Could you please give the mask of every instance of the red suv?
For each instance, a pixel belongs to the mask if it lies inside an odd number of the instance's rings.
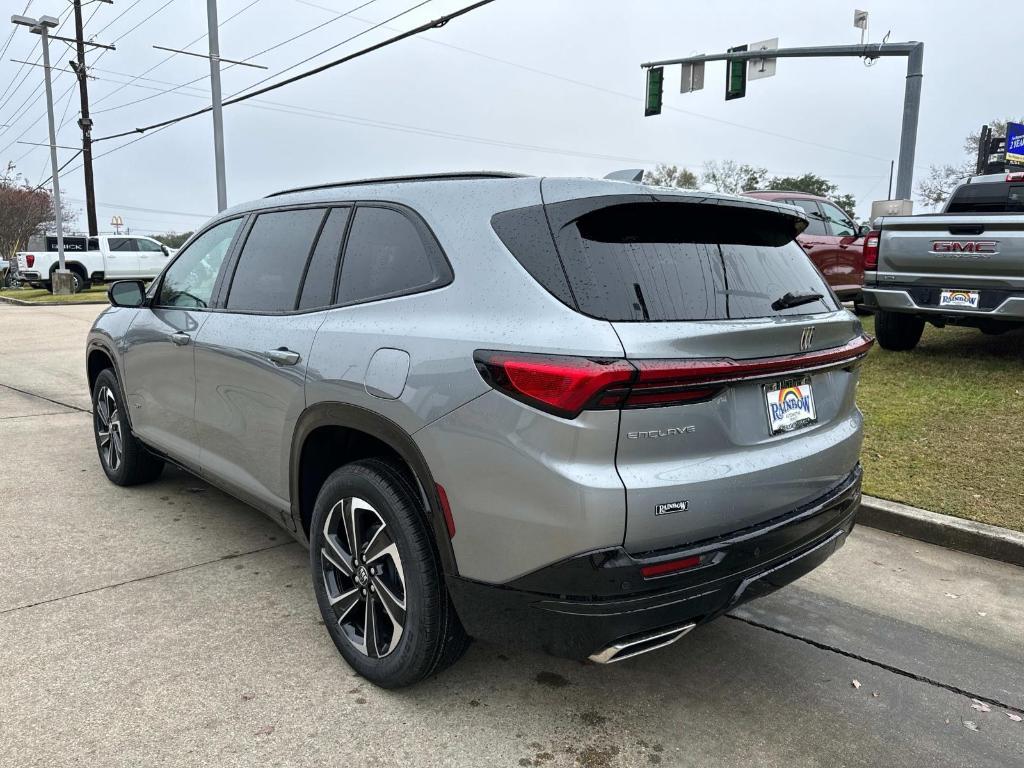
[[[864,284],[864,237],[869,228],[857,225],[853,218],[835,204],[826,198],[799,192],[781,191],[751,191],[742,193],[747,196],[794,205],[803,209],[809,220],[808,228],[796,239],[819,269],[837,295],[843,300],[855,300],[859,298]]]

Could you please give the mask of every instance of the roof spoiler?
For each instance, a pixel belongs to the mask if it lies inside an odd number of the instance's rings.
[[[641,182],[644,174],[644,169],[625,169],[610,173],[602,178],[609,180],[615,180],[631,182]]]

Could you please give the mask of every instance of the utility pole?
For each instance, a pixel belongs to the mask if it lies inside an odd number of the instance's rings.
[[[770,61],[779,58],[817,58],[858,57],[872,60],[883,57],[906,57],[907,69],[899,159],[897,164],[896,199],[910,200],[912,193],[913,174],[922,85],[924,43],[915,41],[908,42],[853,45],[831,45],[808,47],[742,51],[733,49],[721,54],[692,56],[684,58],[644,63],[641,67],[648,70],[648,86],[653,73],[668,65],[681,64],[692,73],[698,67],[702,68],[706,62],[726,61],[730,80],[738,71],[735,65],[743,66],[748,62]],[[739,98],[746,94],[745,83],[741,95],[738,88],[727,82],[727,98]],[[646,114],[658,114],[661,110],[661,102],[659,97],[656,104],[647,103]],[[684,79],[683,93],[699,89]],[[703,70],[699,81],[703,86]],[[648,103],[651,97],[648,88]]]
[[[209,55],[214,136],[214,145],[218,212],[225,210],[227,206],[224,148],[222,101],[220,74],[219,36],[217,13],[217,0],[207,0]]]
[[[214,146],[218,212],[225,210],[227,205],[226,178],[224,152],[223,108],[220,74],[221,62],[263,69],[267,67],[242,61],[221,58],[219,48],[219,29],[216,0],[207,0],[208,32],[209,52],[206,56],[185,50],[153,45],[153,48],[166,51],[209,59],[213,124],[214,130]]]
[[[85,44],[82,13],[82,0],[73,0],[75,21],[77,66],[72,65],[79,83],[81,116],[78,122],[82,132],[82,152],[88,232],[90,236],[98,236],[98,229],[91,148],[92,144],[91,134],[92,122],[90,117],[85,56]]]

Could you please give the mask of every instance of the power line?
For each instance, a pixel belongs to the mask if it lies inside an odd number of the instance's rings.
[[[177,53],[171,53],[139,75],[133,77],[132,83],[136,79],[146,79],[143,77],[158,68],[178,55]],[[263,0],[253,0],[249,4],[225,19],[218,24],[218,28],[220,28],[261,1]],[[101,103],[115,94],[131,83],[126,83],[97,99],[94,104]],[[208,36],[206,32],[187,44],[181,47],[184,51]],[[94,113],[104,112],[120,108],[119,106],[102,110],[94,110]],[[199,80],[195,80],[191,82],[196,82]],[[198,79],[205,79],[205,77]]]
[[[223,102],[224,106],[241,102],[307,78],[378,50],[432,28],[443,26],[453,20],[491,3],[495,0],[480,0],[459,10],[360,50],[288,78],[240,96],[233,96]],[[107,140],[144,132],[174,124],[206,113],[212,110],[212,105],[202,109],[148,126],[100,138],[94,141]],[[424,0],[412,8],[386,20],[382,24],[430,1]],[[335,48],[347,41],[342,42],[330,48]]]
[[[371,4],[377,0],[368,0],[360,5],[321,24],[317,25],[281,42],[243,58],[241,62],[246,62],[296,40]],[[113,111],[138,104],[158,97],[166,93],[171,93],[207,79],[208,75],[203,75],[192,80],[154,94],[110,107],[102,110],[98,110],[97,113]],[[331,47],[336,47],[352,40],[361,35],[371,31],[372,27],[359,34]],[[420,6],[415,6],[391,18],[393,19],[410,12]],[[310,60],[306,59],[282,71],[287,71]],[[229,64],[223,68],[228,69],[237,65]],[[423,5],[431,0],[425,0],[418,5]],[[280,72],[266,79],[278,76]],[[327,51],[322,51],[318,56]]]

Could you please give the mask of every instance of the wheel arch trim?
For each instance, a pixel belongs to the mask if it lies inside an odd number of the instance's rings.
[[[303,446],[311,432],[322,427],[338,427],[356,430],[369,435],[391,448],[406,464],[412,473],[420,499],[426,510],[431,532],[446,575],[458,576],[456,560],[433,476],[421,451],[409,433],[393,421],[365,408],[338,402],[324,402],[308,406],[298,418],[292,437],[289,467],[290,510],[296,534],[300,535],[309,543],[302,522],[300,472]]]

